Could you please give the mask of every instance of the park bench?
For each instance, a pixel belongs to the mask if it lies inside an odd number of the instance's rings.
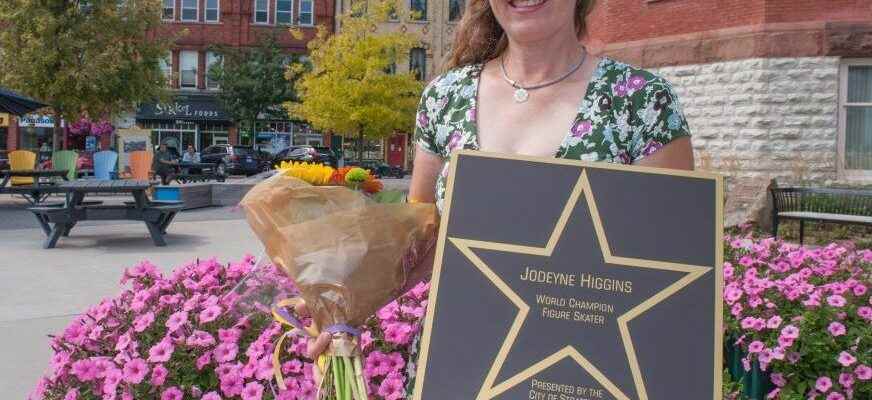
[[[800,245],[804,239],[804,225],[805,221],[824,222],[845,225],[861,225],[872,226],[872,190],[843,189],[831,188],[809,188],[788,187],[784,188],[771,188],[770,192],[773,200],[772,223],[772,235],[776,237],[780,220],[798,220],[800,227]]]

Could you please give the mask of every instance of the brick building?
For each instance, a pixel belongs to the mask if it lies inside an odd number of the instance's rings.
[[[872,0],[607,0],[599,3],[590,19],[590,48],[614,58],[655,70],[671,81],[680,95],[693,133],[698,167],[728,174],[728,222],[735,223],[751,218],[761,220],[756,213],[766,205],[765,189],[772,178],[781,183],[845,184],[872,184]]]
[[[165,104],[142,104],[136,112],[118,125],[150,130],[152,144],[165,142],[182,150],[191,143],[199,150],[213,144],[225,143],[240,144],[259,144],[265,147],[295,144],[323,144],[322,136],[309,130],[305,125],[285,120],[260,120],[255,135],[241,134],[214,96],[221,88],[214,82],[210,82],[207,76],[208,67],[221,59],[213,52],[214,46],[245,47],[256,45],[263,35],[275,34],[279,45],[287,55],[305,55],[307,42],[316,35],[316,26],[324,25],[330,31],[334,24],[334,2],[330,0],[163,0],[162,25],[153,35],[164,37],[178,37],[172,50],[162,65],[173,90],[173,99]],[[302,39],[295,39],[287,29],[293,26],[300,28],[304,35]]]

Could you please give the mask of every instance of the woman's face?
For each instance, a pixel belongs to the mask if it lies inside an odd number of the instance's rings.
[[[512,41],[520,43],[529,42],[541,42],[558,37],[568,31],[575,35],[575,25],[576,0],[488,0],[497,20]]]

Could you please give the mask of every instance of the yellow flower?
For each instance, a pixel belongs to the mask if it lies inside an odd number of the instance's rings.
[[[330,179],[334,173],[334,169],[326,165],[303,162],[291,162],[283,161],[278,168],[283,175],[300,179],[313,185],[326,185],[330,183]]]

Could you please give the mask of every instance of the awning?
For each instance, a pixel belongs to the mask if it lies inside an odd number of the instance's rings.
[[[0,112],[16,115],[22,115],[47,106],[47,105],[20,94],[4,88],[0,88]]]

